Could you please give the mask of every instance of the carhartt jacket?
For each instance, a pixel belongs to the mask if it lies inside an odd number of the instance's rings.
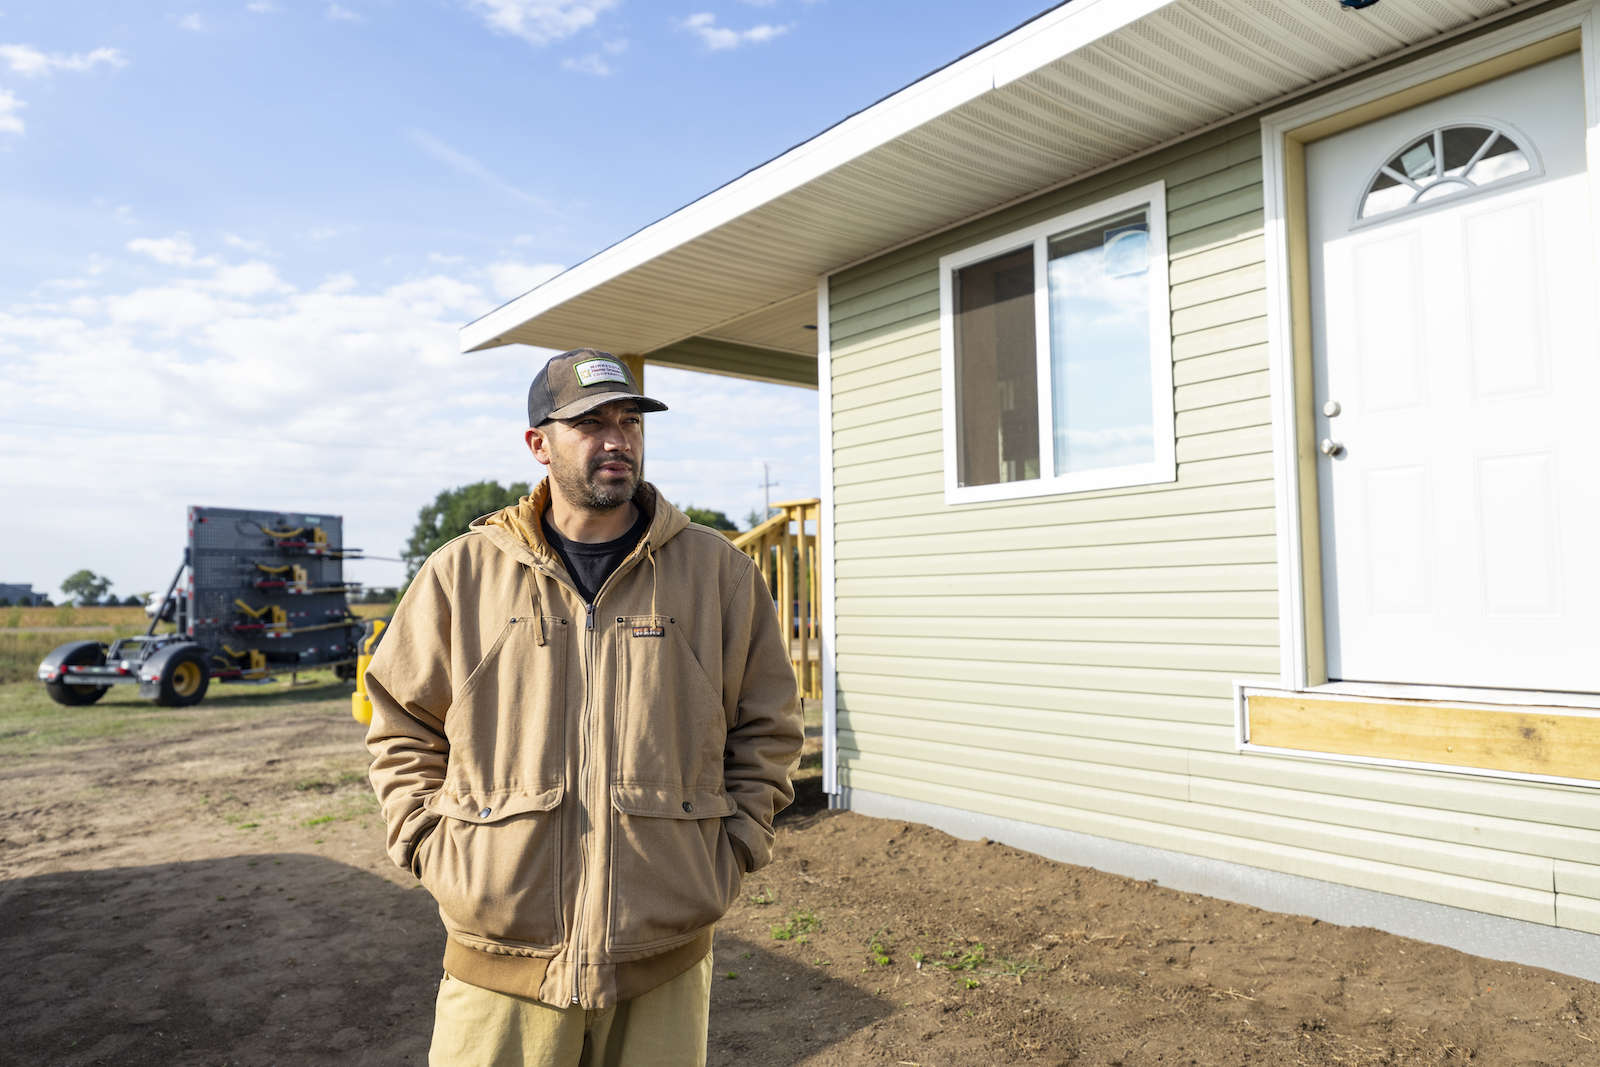
[[[374,711],[366,742],[374,757],[370,773],[387,826],[389,854],[435,895],[448,935],[445,968],[459,980],[556,1004],[603,1008],[641,995],[705,957],[714,924],[737,898],[741,876],[769,862],[774,815],[794,799],[789,776],[803,742],[796,682],[768,589],[751,562],[720,533],[693,524],[646,482],[634,499],[651,518],[647,534],[587,605],[539,528],[549,486],[545,482],[518,504],[483,519],[429,557],[404,596],[365,677]]]

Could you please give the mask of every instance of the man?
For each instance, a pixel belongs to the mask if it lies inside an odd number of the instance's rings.
[[[392,857],[435,895],[448,934],[430,1063],[434,1067],[606,1064],[610,1067],[676,1067],[705,1063],[713,925],[738,896],[741,876],[769,862],[773,816],[794,798],[788,775],[802,741],[796,684],[769,591],[750,561],[719,533],[694,525],[642,478],[643,414],[666,406],[640,394],[625,364],[604,353],[582,348],[552,359],[531,385],[526,442],[549,476],[516,505],[481,519],[426,560],[404,597],[365,678],[374,709],[367,740]]]

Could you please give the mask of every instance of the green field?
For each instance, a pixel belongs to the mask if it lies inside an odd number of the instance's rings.
[[[201,704],[186,708],[163,708],[137,697],[137,685],[117,685],[96,704],[82,707],[60,706],[49,698],[42,683],[29,681],[0,684],[0,759],[114,738],[153,738],[199,720],[213,726],[258,719],[261,712],[277,705],[305,705],[323,701],[339,702],[346,708],[354,683],[337,680],[330,669],[301,673],[300,684],[292,685],[288,675],[264,685],[212,684]]]

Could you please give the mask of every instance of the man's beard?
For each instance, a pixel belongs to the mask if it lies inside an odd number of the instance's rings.
[[[613,454],[601,456],[591,461],[587,470],[582,472],[575,469],[576,465],[553,455],[550,467],[551,476],[567,500],[574,506],[583,510],[603,512],[612,510],[632,500],[642,479],[638,465],[631,457]],[[600,482],[597,476],[598,469],[606,463],[624,463],[630,468],[630,477],[621,482]]]

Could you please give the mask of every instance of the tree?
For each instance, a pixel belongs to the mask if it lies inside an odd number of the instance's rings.
[[[483,481],[469,485],[441,491],[434,502],[420,509],[417,523],[402,554],[407,566],[407,583],[414,577],[427,557],[445,543],[466,532],[471,520],[516,503],[531,491],[527,482],[514,483],[508,487],[501,487],[496,481]]]
[[[80,606],[97,603],[109,590],[112,584],[111,580],[97,575],[87,569],[82,569],[65,579],[60,587],[64,594]]]
[[[737,526],[724,512],[692,506],[680,506],[680,510],[693,522],[721,531],[737,531]]]

